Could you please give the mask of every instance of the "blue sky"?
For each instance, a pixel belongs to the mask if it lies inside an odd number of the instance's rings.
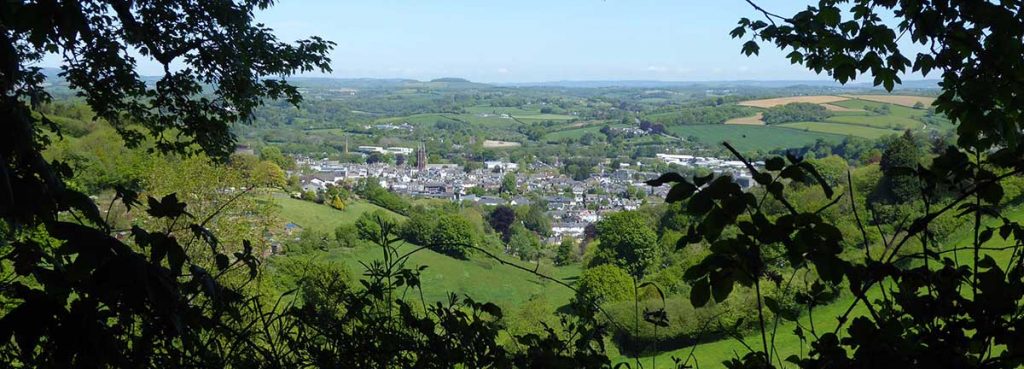
[[[339,43],[332,56],[335,76],[426,79],[451,76],[486,82],[528,82],[562,80],[661,80],[814,79],[823,78],[788,63],[780,52],[765,49],[760,57],[748,58],[740,54],[741,40],[731,39],[728,34],[740,17],[758,15],[743,0],[516,0],[435,0],[309,1],[285,0],[258,15],[258,20],[275,29],[282,39],[289,40],[315,34]],[[779,12],[793,12],[806,6],[799,1],[762,0],[763,5]]]
[[[567,80],[660,80],[664,81],[751,80],[811,80],[828,79],[788,62],[783,53],[763,44],[761,56],[745,57],[739,53],[743,40],[731,39],[728,34],[740,17],[760,17],[744,0],[301,0],[280,0],[275,6],[257,14],[257,20],[273,28],[282,40],[291,41],[317,34],[338,44],[332,55],[335,78],[410,78],[423,80],[441,77],[461,77],[480,82],[533,82]],[[779,14],[793,14],[812,2],[794,0],[757,0],[758,4]],[[140,73],[159,74],[161,70],[153,63],[140,60]]]

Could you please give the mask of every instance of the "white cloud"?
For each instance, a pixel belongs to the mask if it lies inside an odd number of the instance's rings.
[[[659,66],[651,65],[646,68],[647,71],[659,73],[667,72],[670,68],[663,66]]]
[[[509,69],[503,67],[497,69],[496,72],[500,74],[507,74],[510,72]]]

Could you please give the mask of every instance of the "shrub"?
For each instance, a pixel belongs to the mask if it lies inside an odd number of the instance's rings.
[[[439,217],[437,221],[436,226],[431,234],[430,243],[426,246],[435,251],[458,259],[467,259],[470,252],[465,245],[471,245],[476,246],[477,242],[477,235],[473,230],[472,224],[460,216],[454,215],[446,214]]]
[[[586,299],[593,299],[599,302],[606,303],[624,301],[633,299],[633,279],[626,271],[612,264],[605,264],[584,270],[580,277],[579,291]]]
[[[758,320],[756,300],[752,291],[746,288],[739,288],[730,295],[729,299],[720,303],[711,303],[701,308],[694,308],[687,297],[678,295],[669,297],[664,301],[664,307],[668,317],[668,327],[655,327],[641,319],[638,330],[631,324],[612,325],[614,342],[625,352],[635,351],[637,347],[650,348],[656,343],[660,351],[693,345],[697,339],[707,340],[724,337],[727,333],[722,328],[729,329],[734,326],[741,331],[746,331],[755,327]],[[634,303],[629,300],[605,305],[604,308],[616,322],[634,322]],[[641,315],[645,309],[652,311],[662,308],[662,302],[658,299],[647,299],[640,302],[639,310]],[[773,318],[771,312],[765,309],[766,319]]]
[[[578,247],[574,239],[570,238],[563,238],[558,247],[556,253],[554,260],[555,264],[561,266],[567,265],[579,261]]]
[[[351,248],[358,246],[359,240],[359,231],[355,225],[339,225],[334,231],[335,240],[340,247]]]

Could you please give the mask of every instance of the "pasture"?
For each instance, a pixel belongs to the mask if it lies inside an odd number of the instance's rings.
[[[543,136],[543,139],[548,142],[555,142],[567,138],[578,139],[586,133],[591,133],[595,135],[604,135],[599,131],[606,125],[602,124],[593,125],[584,127],[561,130],[551,132]],[[626,125],[618,124],[613,124],[609,127],[618,128],[627,127]]]
[[[844,124],[859,125],[877,128],[903,130],[910,129],[914,130],[923,128],[924,123],[918,120],[900,116],[890,115],[878,116],[880,115],[840,115],[827,118],[825,121]]]
[[[485,148],[508,148],[517,147],[521,146],[521,143],[517,142],[504,141],[490,140],[486,140],[481,144]]]
[[[845,97],[826,95],[817,95],[813,96],[801,96],[785,97],[765,99],[751,100],[740,102],[737,105],[761,108],[769,108],[794,103],[802,103],[827,104],[846,100],[849,99]]]
[[[838,142],[842,140],[843,136],[825,133],[811,132],[783,127],[773,126],[738,125],[689,125],[669,127],[668,131],[679,138],[692,139],[710,146],[719,146],[723,141],[727,141],[740,151],[769,151],[779,149],[802,147],[814,143],[820,139],[832,142]]]
[[[724,124],[743,125],[764,125],[763,116],[763,112],[759,112],[752,116],[737,118],[730,119],[725,121]]]
[[[426,249],[420,249],[410,256],[407,266],[414,269],[419,265],[428,266],[421,274],[424,298],[427,302],[446,301],[448,294],[453,293],[463,296],[471,296],[474,300],[493,302],[510,312],[534,295],[542,295],[556,308],[569,302],[574,292],[565,287],[531,274],[500,263],[482,255],[474,255],[468,260],[460,260]],[[381,250],[375,246],[364,246],[351,249],[337,248],[328,251],[323,259],[345,264],[355,277],[364,270],[360,263],[367,263],[381,258]],[[568,283],[573,283],[581,272],[578,265],[562,267],[544,265],[538,271]],[[533,269],[536,265],[531,263],[527,263],[506,255],[498,255],[504,260]],[[419,249],[416,245],[404,244],[399,247],[400,254]],[[418,298],[415,291],[408,291],[407,298]]]
[[[274,203],[279,206],[279,214],[282,219],[295,224],[303,228],[323,232],[333,232],[336,227],[347,224],[354,224],[358,217],[364,213],[379,210],[400,219],[402,216],[373,204],[363,201],[353,201],[347,204],[346,210],[341,211],[325,205],[292,198],[283,193],[272,194]]]
[[[874,139],[888,135],[901,133],[897,130],[885,129],[859,125],[822,122],[793,122],[777,125],[783,127],[807,131],[841,135],[846,136],[853,136]]]
[[[902,95],[840,95],[842,96],[857,99],[892,104],[908,107],[912,107],[918,103],[922,104],[926,107],[930,106],[934,101],[935,97]]]

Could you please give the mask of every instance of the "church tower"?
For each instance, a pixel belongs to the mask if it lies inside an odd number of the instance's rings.
[[[424,143],[420,143],[416,151],[416,161],[417,169],[421,171],[425,170],[427,165],[427,154]]]

